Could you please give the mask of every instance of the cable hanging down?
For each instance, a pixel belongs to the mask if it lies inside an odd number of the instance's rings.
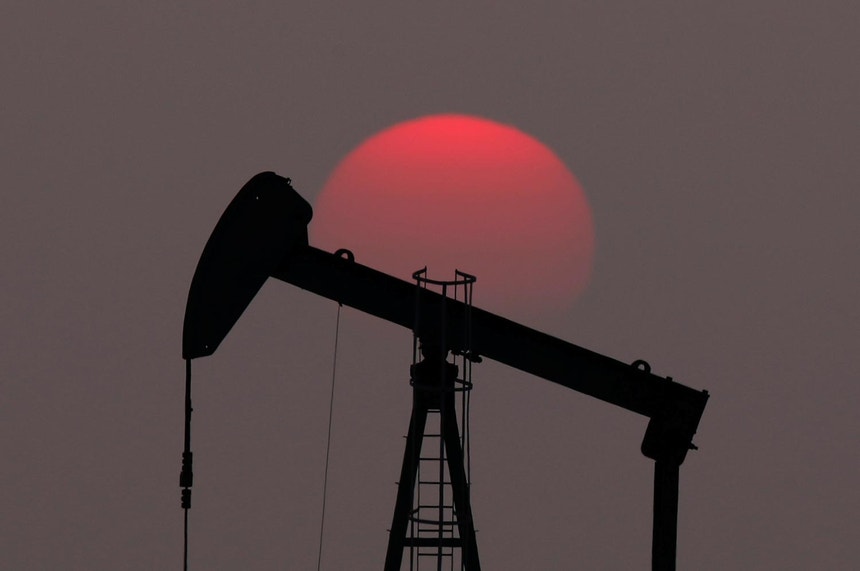
[[[193,455],[190,448],[190,440],[191,418],[192,409],[191,402],[191,359],[186,359],[185,407],[184,450],[182,454],[182,465],[179,484],[182,489],[181,496],[181,506],[184,511],[184,527],[183,570],[187,571],[188,567],[188,512],[191,506],[191,488],[193,484]]]
[[[327,438],[324,474],[322,508],[319,539],[318,563],[317,570],[321,571],[321,562],[323,550],[323,542],[326,504],[329,461],[332,429],[333,408],[337,360],[339,333],[339,325],[342,305],[339,302],[337,313],[332,367],[332,371]]]

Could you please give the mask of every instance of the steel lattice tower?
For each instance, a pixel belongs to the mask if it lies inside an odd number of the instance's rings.
[[[399,571],[404,562],[403,555],[408,546],[409,571],[441,571],[445,569],[464,571],[480,571],[470,499],[469,410],[472,356],[468,347],[449,356],[445,324],[442,320],[438,331],[420,338],[415,332],[413,337],[413,363],[410,369],[410,382],[413,392],[412,411],[385,564],[385,571]],[[452,281],[435,281],[426,277],[426,268],[413,274],[418,286],[416,295],[420,297],[427,288],[438,289],[442,296],[441,318],[445,319],[445,300],[462,298],[468,310],[471,306],[474,277],[458,271]],[[417,298],[415,331],[423,330],[421,320],[440,316],[422,316],[419,311],[421,304]],[[464,320],[464,339],[470,339],[470,320]]]

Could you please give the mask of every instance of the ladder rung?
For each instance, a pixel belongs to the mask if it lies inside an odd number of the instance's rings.
[[[445,537],[441,538],[437,537],[412,537],[405,539],[405,545],[415,547],[450,547],[462,547],[462,541],[460,538],[450,537]]]
[[[445,529],[441,530],[436,528],[424,528],[415,530],[418,533],[412,537],[440,537],[440,530],[443,537],[452,538],[456,538],[458,536],[452,535],[456,530],[456,528],[452,529]]]

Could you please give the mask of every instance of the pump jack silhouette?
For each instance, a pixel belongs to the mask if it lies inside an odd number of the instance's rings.
[[[417,302],[425,317],[413,332],[423,342],[444,338],[446,344],[430,358],[437,359],[439,354],[468,352],[471,359],[488,358],[650,418],[640,450],[646,457],[655,460],[652,571],[674,571],[676,563],[676,549],[679,469],[690,448],[709,395],[706,391],[699,391],[651,373],[649,365],[642,360],[627,364],[580,347],[477,308],[471,308],[471,345],[463,336],[466,306],[417,286],[355,262],[349,252],[327,253],[308,244],[307,227],[313,215],[310,205],[291,187],[291,180],[266,171],[253,177],[240,191],[223,214],[204,248],[190,287],[183,328],[183,357],[188,363],[186,383],[186,436],[180,485],[183,489],[183,508],[190,508],[191,466],[190,435],[190,360],[213,354],[269,276],[412,330]],[[399,492],[384,571],[400,570],[403,549],[406,544],[403,510],[409,508]],[[472,555],[462,561],[463,569],[477,571],[479,567],[470,510],[460,535],[472,545]],[[400,487],[410,485],[401,478]]]

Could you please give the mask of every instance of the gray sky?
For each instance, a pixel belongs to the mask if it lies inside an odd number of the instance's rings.
[[[593,210],[598,240],[592,286],[570,313],[528,324],[624,361],[646,358],[657,373],[712,393],[692,453],[681,468],[680,569],[857,569],[860,386],[857,217],[860,138],[859,9],[854,2],[681,2],[411,3],[185,2],[179,4],[9,1],[0,7],[0,175],[2,179],[0,312],[0,569],[179,569],[182,541],[178,480],[182,442],[181,324],[188,287],[202,247],[225,205],[258,170],[277,170],[312,201],[339,160],[364,138],[401,120],[438,112],[466,112],[514,125],[551,146],[582,182]],[[269,283],[213,358],[195,361],[195,490],[190,522],[193,569],[308,569],[315,566],[336,306],[283,284]],[[650,555],[652,463],[639,453],[645,419],[489,362],[473,371],[473,505],[485,569],[645,569]],[[382,566],[408,416],[410,334],[348,310],[343,311],[323,569],[374,569]]]

